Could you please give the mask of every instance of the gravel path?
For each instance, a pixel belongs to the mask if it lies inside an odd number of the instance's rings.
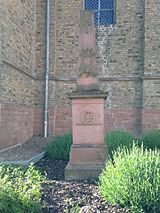
[[[0,153],[0,162],[7,161],[15,161],[28,160],[44,151],[45,149],[45,147],[48,142],[49,141],[53,140],[53,137],[44,138],[42,137],[33,137],[25,142],[25,143],[12,148],[9,148],[8,150],[1,152]]]
[[[67,161],[58,161],[50,159],[46,157],[39,161],[36,165],[39,169],[43,171],[48,180],[43,187],[43,201],[45,205],[43,209],[43,213],[66,213],[66,209],[68,209],[70,213],[78,213],[75,208],[77,205],[80,209],[80,213],[129,213],[129,211],[116,206],[112,206],[107,204],[100,196],[98,190],[98,184],[95,180],[87,181],[64,181],[64,170],[67,164]],[[73,210],[74,207],[74,212]]]

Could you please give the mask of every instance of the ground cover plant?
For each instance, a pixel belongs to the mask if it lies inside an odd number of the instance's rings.
[[[72,134],[69,132],[61,136],[56,137],[53,141],[49,142],[46,147],[46,155],[51,158],[58,160],[69,160],[69,157],[70,147],[72,143]]]
[[[0,168],[0,213],[25,213],[23,212],[30,213],[40,213],[41,211],[40,200],[41,202],[41,185],[43,178],[39,171],[32,165],[31,165],[27,168],[18,167],[12,166],[7,166],[1,165]]]
[[[156,213],[160,212],[160,159],[160,152],[158,149],[152,150],[144,149],[143,145],[140,147],[134,143],[131,149],[129,149],[126,147],[122,148],[118,148],[118,150],[113,153],[113,161],[109,161],[106,166],[99,178],[100,182],[99,188],[102,196],[108,203],[119,205],[123,207],[131,209],[133,212],[138,213],[144,212],[145,213]]]

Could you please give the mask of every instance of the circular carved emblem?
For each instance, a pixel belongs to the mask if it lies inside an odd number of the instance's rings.
[[[93,112],[89,111],[85,111],[81,113],[80,119],[82,124],[85,125],[89,125],[93,123],[95,119],[95,116]]]

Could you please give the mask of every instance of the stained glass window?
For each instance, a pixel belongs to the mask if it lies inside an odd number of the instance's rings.
[[[85,0],[84,5],[84,9],[93,11],[94,15],[95,24],[96,26],[103,25],[109,25],[114,24],[115,20],[115,8],[114,1],[116,0]]]

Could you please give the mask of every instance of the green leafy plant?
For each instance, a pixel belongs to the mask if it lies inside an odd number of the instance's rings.
[[[143,144],[146,148],[150,149],[154,149],[155,148],[160,149],[160,130],[156,129],[157,130],[151,130],[142,134],[142,135],[138,140],[140,144],[143,142]]]
[[[23,212],[32,213],[37,213],[41,212],[41,208],[40,204],[41,198],[41,184],[44,179],[43,178],[39,171],[35,169],[33,165],[31,165],[27,168],[18,167],[12,166],[0,166],[0,212],[7,213],[25,213]]]
[[[112,152],[116,150],[120,146],[125,146],[129,148],[132,146],[133,142],[133,137],[131,133],[121,130],[115,130],[117,131],[107,132],[105,135],[105,142],[107,146],[108,150],[108,153],[112,159]]]
[[[80,207],[78,205],[77,203],[77,205],[71,208],[71,209],[67,207],[66,209],[66,213],[79,213],[80,211]]]
[[[73,206],[73,203],[72,205],[71,200],[73,199],[69,198],[68,197],[67,202],[66,213],[79,213],[80,212],[80,208],[78,202],[77,204]]]
[[[61,136],[56,137],[53,141],[49,142],[46,147],[46,155],[54,159],[59,160],[69,160],[70,147],[72,143],[72,135],[69,131],[69,133],[67,133]]]
[[[143,145],[140,147],[133,142],[132,148],[128,149],[127,147],[119,148],[114,152],[113,157],[113,161],[109,161],[106,166],[99,178],[100,182],[99,188],[102,196],[108,202],[112,204],[116,204],[129,209],[136,213],[156,213],[160,212],[160,159],[160,151],[156,149],[154,150],[148,150],[143,147]]]

